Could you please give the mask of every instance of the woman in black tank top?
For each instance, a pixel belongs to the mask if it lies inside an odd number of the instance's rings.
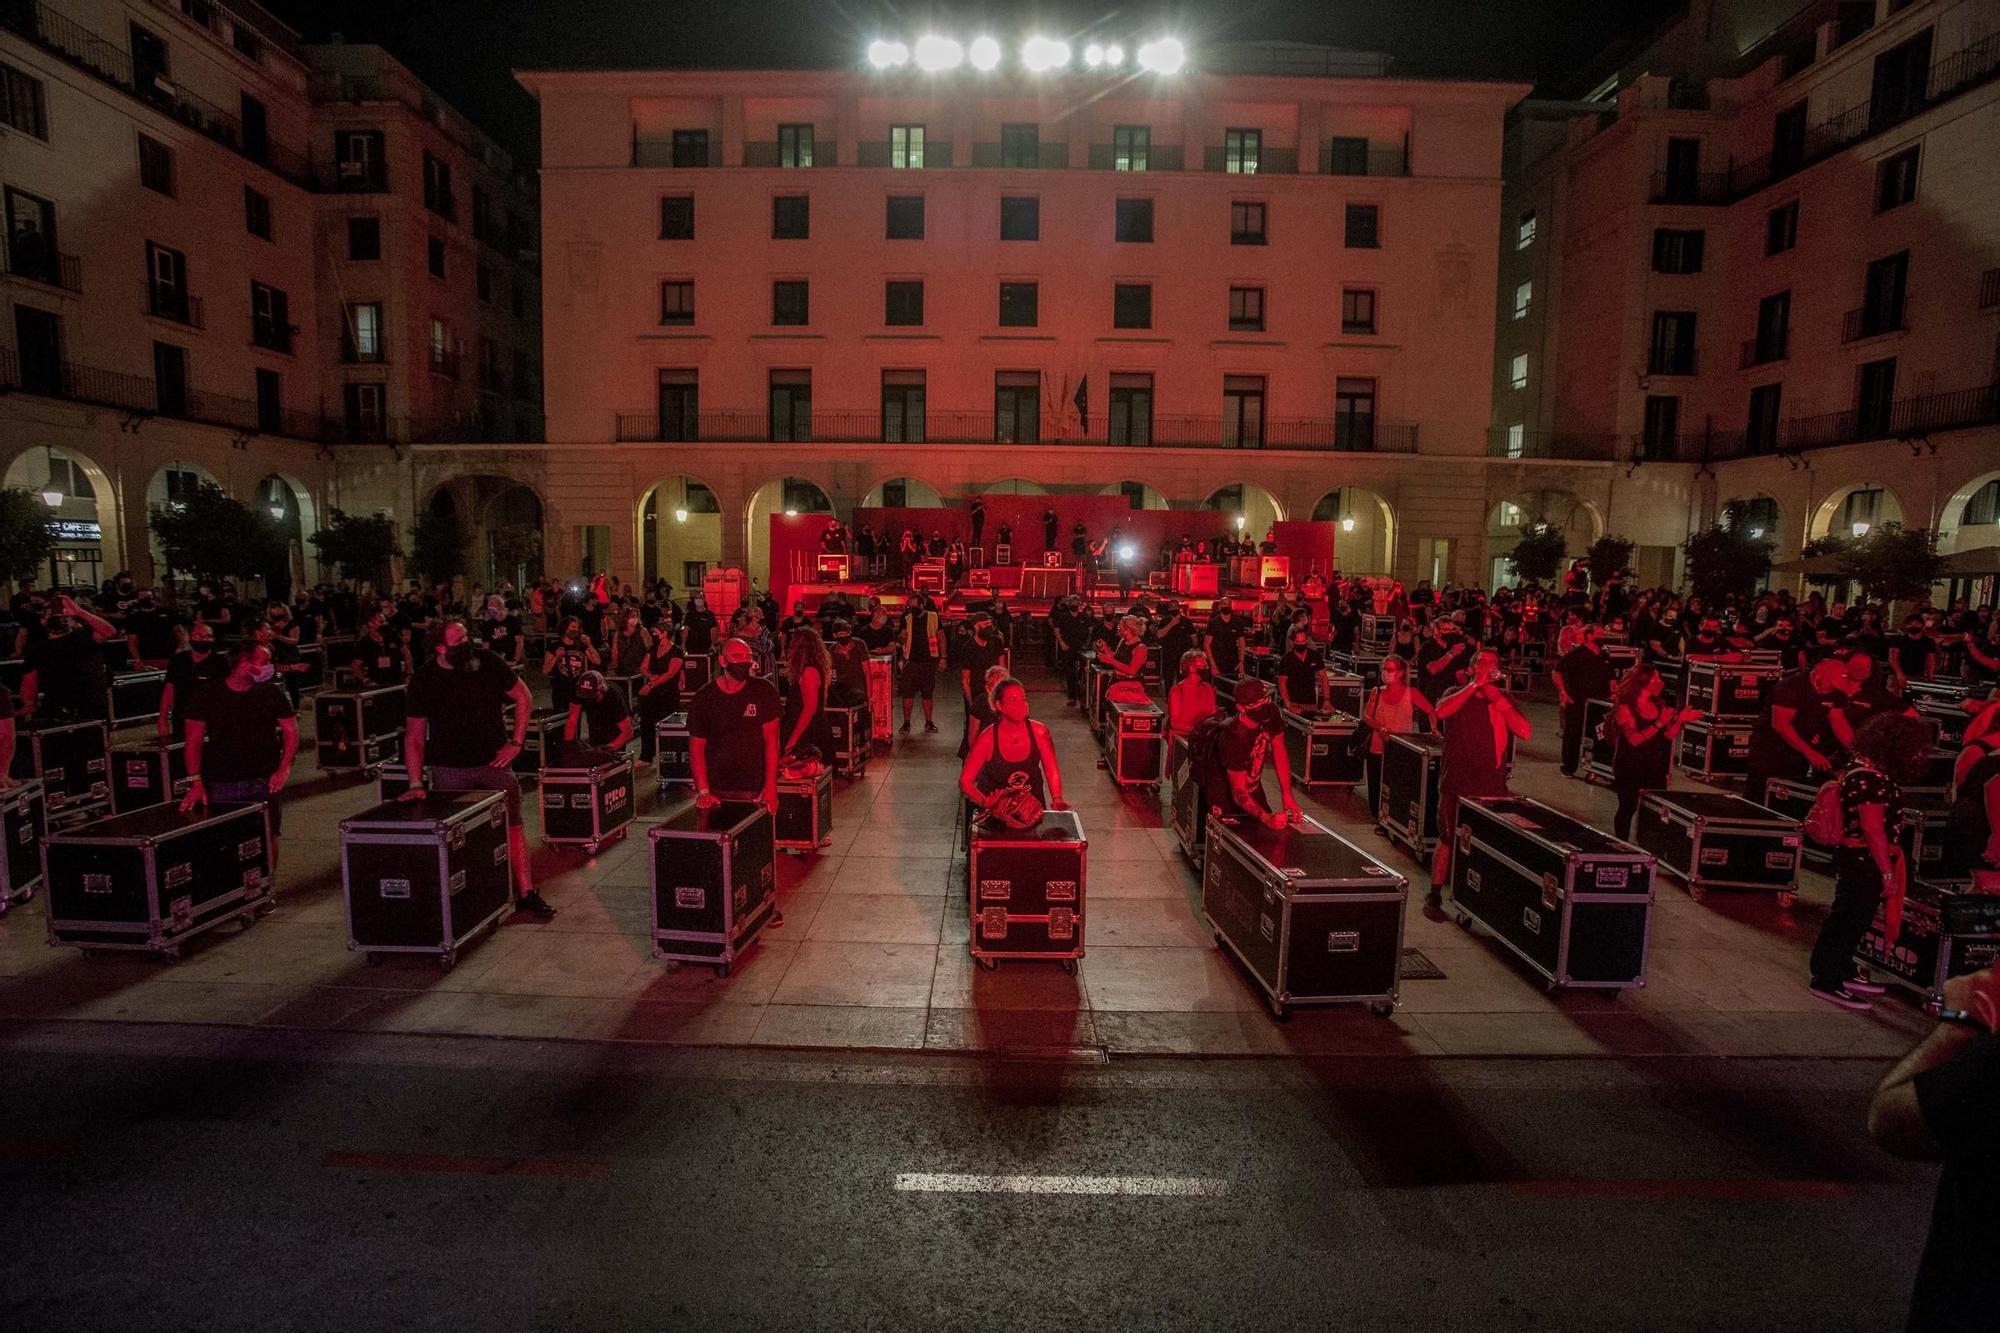
[[[1061,777],[1048,728],[1030,719],[1025,686],[1011,678],[996,684],[991,695],[998,720],[975,737],[961,772],[961,790],[979,809],[986,809],[998,795],[1010,789],[1023,788],[1031,792],[1047,809],[1068,809],[1062,794]]]

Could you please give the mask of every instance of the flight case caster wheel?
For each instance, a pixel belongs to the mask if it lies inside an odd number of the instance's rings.
[[[367,951],[362,953],[362,960],[365,966],[375,967],[379,965],[383,959],[380,953],[372,951]]]
[[[731,964],[726,961],[717,965],[716,970],[716,977],[719,979],[727,979],[731,973]]]
[[[1459,927],[1468,931],[1472,929],[1472,919],[1468,913],[1461,912],[1456,914],[1456,923]]]
[[[677,973],[680,969],[681,964],[678,960],[670,959],[666,959],[662,961],[663,971],[668,974],[672,974]]]
[[[1376,1001],[1368,1003],[1369,1012],[1376,1017],[1386,1019],[1392,1016],[1395,1007],[1393,1003],[1388,1001]]]
[[[1779,894],[1777,901],[1781,909],[1789,910],[1794,906],[1797,900],[1797,894],[1793,891],[1784,891]]]
[[[1061,963],[1064,971],[1071,976],[1075,976],[1078,971],[1078,961],[1074,959],[1064,959]]]
[[[1702,886],[1691,883],[1687,887],[1687,891],[1691,900],[1698,902],[1704,899],[1706,891]]]
[[[1291,1016],[1291,1010],[1289,1006],[1283,1003],[1273,1002],[1271,1006],[1275,1021],[1282,1023],[1288,1023]]]
[[[455,955],[450,952],[445,952],[438,955],[437,962],[440,971],[449,972],[455,967]]]
[[[981,956],[976,959],[983,970],[992,971],[997,968],[997,959],[989,956]]]

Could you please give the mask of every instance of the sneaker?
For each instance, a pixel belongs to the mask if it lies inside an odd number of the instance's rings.
[[[1845,989],[1854,994],[1869,996],[1886,994],[1887,987],[1883,983],[1877,982],[1864,975],[1858,975],[1849,979],[1845,984]]]
[[[782,910],[774,904],[769,918],[767,922],[767,927],[772,928],[781,927],[786,923]]]
[[[908,736],[911,732],[911,723],[906,720],[901,725],[899,729],[899,734]]]
[[[1831,1004],[1853,1011],[1868,1011],[1871,1007],[1870,1001],[1843,985],[1829,987],[1813,984],[1809,989],[1812,996]]]
[[[926,721],[924,728],[924,733],[928,735],[934,734],[938,734],[939,729],[934,722]]]
[[[539,891],[531,890],[519,898],[516,904],[517,910],[534,916],[545,921],[552,919],[557,913],[556,909],[540,896]]]
[[[1444,922],[1447,918],[1442,906],[1441,895],[1435,892],[1426,895],[1422,908],[1422,914],[1428,920],[1435,922]]]

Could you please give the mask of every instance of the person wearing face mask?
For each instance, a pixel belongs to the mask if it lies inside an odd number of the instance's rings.
[[[150,669],[164,669],[178,649],[175,618],[159,602],[152,590],[146,589],[138,593],[124,622],[124,633],[130,655],[135,664]]]
[[[1047,727],[1031,719],[1026,688],[1017,679],[1001,676],[990,691],[994,722],[978,732],[964,760],[959,783],[961,791],[978,809],[989,810],[1004,793],[1017,790],[1029,791],[1046,809],[1065,810],[1061,776],[1053,742]]]
[[[429,793],[423,784],[427,760],[429,788],[442,792],[497,791],[503,795],[518,909],[547,921],[557,912],[535,889],[523,824],[520,788],[510,767],[523,749],[533,708],[531,692],[502,658],[477,646],[463,620],[444,620],[435,637],[435,648],[413,679],[409,692],[404,739],[404,760],[413,784],[400,799],[416,804]],[[505,712],[511,700],[514,718],[510,734]]]
[[[1179,658],[1180,677],[1168,693],[1166,745],[1171,752],[1174,737],[1191,737],[1201,722],[1218,711],[1219,706],[1207,657],[1200,650],[1188,649]]]
[[[1827,771],[1834,767],[1833,753],[1839,746],[1832,715],[1852,688],[1845,663],[1831,656],[1806,669],[1780,677],[1767,694],[1762,714],[1751,735],[1744,796],[1755,804],[1764,804],[1771,777],[1801,778],[1811,771]]]
[[[1685,725],[1702,714],[1698,708],[1673,709],[1665,700],[1665,682],[1653,665],[1644,663],[1635,666],[1620,679],[1615,691],[1612,724],[1618,739],[1612,766],[1613,786],[1618,802],[1614,818],[1614,836],[1627,841],[1644,791],[1669,789],[1674,740]]]
[[[389,615],[378,610],[368,618],[364,631],[355,642],[351,670],[358,683],[371,687],[383,687],[403,684],[409,677],[413,663],[407,643],[395,628]]]
[[[1614,674],[1613,664],[1603,650],[1600,626],[1592,624],[1582,627],[1576,646],[1558,660],[1551,674],[1559,697],[1561,739],[1560,769],[1564,776],[1576,777],[1579,764],[1589,701],[1611,697]]]
[[[900,734],[907,735],[911,732],[913,705],[921,694],[926,734],[936,734],[938,730],[934,720],[934,696],[937,672],[942,649],[939,617],[922,593],[913,595],[903,623],[900,650],[900,685],[902,712]]]
[[[1440,617],[1431,625],[1429,637],[1418,648],[1415,664],[1415,677],[1418,689],[1434,704],[1466,679],[1465,667],[1474,649],[1459,624],[1448,617]]]
[[[1236,717],[1222,728],[1216,740],[1216,758],[1224,778],[1229,804],[1214,811],[1223,816],[1248,816],[1277,829],[1302,817],[1293,793],[1280,709],[1266,682],[1255,677],[1239,680],[1234,691]],[[1281,800],[1281,810],[1273,812],[1263,789],[1263,773],[1268,766],[1276,772]]]
[[[898,636],[898,630],[887,609],[875,600],[865,620],[856,631],[856,637],[870,654],[887,654],[894,650]]]
[[[188,704],[203,686],[220,679],[230,669],[227,657],[216,652],[215,632],[211,624],[197,623],[188,633],[188,647],[173,654],[167,663],[158,724],[158,733],[163,737],[183,734]]]
[[[726,639],[719,652],[720,672],[695,695],[688,708],[690,759],[697,808],[711,809],[725,801],[756,803],[775,815],[781,740],[782,702],[769,680],[753,675],[753,651],[742,639]]]
[[[1318,712],[1320,701],[1320,687],[1324,661],[1312,652],[1309,621],[1296,618],[1288,636],[1288,647],[1278,664],[1278,684],[1281,703],[1284,709],[1301,714],[1312,714]]]
[[[564,622],[562,634],[547,650],[542,670],[549,681],[553,707],[567,709],[574,695],[576,683],[585,672],[602,667],[602,658],[594,644],[585,632],[582,618],[571,616]]]
[[[870,656],[869,648],[855,637],[851,621],[840,617],[831,623],[832,644],[829,648],[832,673],[832,683],[829,690],[829,700],[844,706],[865,703],[867,699],[867,684],[866,671]]]
[[[690,656],[706,656],[714,651],[718,622],[716,614],[708,607],[704,593],[696,591],[689,594],[687,611],[683,624],[682,646]]]
[[[18,711],[52,722],[96,721],[106,716],[108,701],[104,659],[98,645],[117,637],[113,626],[62,593],[50,601],[46,637],[29,645],[25,658]]]
[[[652,763],[657,747],[657,732],[660,721],[681,710],[685,675],[685,655],[669,633],[660,632],[653,635],[648,655],[641,667],[642,682],[639,687],[640,759],[642,763]]]
[[[1241,669],[1242,649],[1247,630],[1241,618],[1237,616],[1230,603],[1223,601],[1217,605],[1204,634],[1202,645],[1216,676],[1236,676]]]
[[[1437,701],[1435,716],[1442,725],[1445,742],[1438,801],[1438,842],[1433,861],[1432,882],[1422,910],[1428,920],[1443,921],[1442,888],[1450,880],[1450,860],[1460,799],[1510,795],[1506,753],[1509,734],[1524,741],[1531,735],[1528,721],[1504,690],[1504,675],[1497,652],[1487,648],[1474,653],[1468,682]]]
[[[651,636],[643,627],[638,609],[633,605],[620,609],[616,622],[617,627],[605,649],[606,670],[611,674],[623,676],[639,675],[651,650]]]
[[[275,680],[275,669],[266,644],[241,642],[231,653],[228,674],[198,690],[187,708],[184,756],[190,785],[179,807],[184,814],[214,804],[229,805],[266,802],[273,839],[281,832],[281,797],[298,747],[298,730],[291,699]]]
[[[1430,702],[1410,684],[1410,665],[1403,658],[1391,656],[1383,660],[1380,669],[1380,685],[1370,693],[1363,706],[1363,721],[1369,726],[1369,747],[1364,766],[1371,815],[1379,819],[1381,776],[1385,741],[1388,736],[1416,734],[1421,718],[1434,718],[1434,709]]]
[[[622,696],[608,687],[602,672],[586,671],[578,680],[574,696],[568,710],[563,736],[566,746],[573,747],[586,736],[591,749],[623,751],[634,737],[634,722]]]

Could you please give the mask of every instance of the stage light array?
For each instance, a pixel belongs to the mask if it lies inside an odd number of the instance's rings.
[[[998,39],[984,34],[966,43],[947,35],[923,34],[912,43],[890,38],[872,40],[865,49],[868,65],[885,71],[911,66],[928,73],[942,73],[967,64],[979,72],[991,72],[1001,65],[1004,53]],[[1037,34],[1024,39],[1017,54],[1020,67],[1031,73],[1047,73],[1071,67],[1073,50],[1063,39]],[[1186,47],[1178,38],[1162,37],[1142,42],[1136,49],[1135,62],[1141,71],[1161,75],[1180,73],[1187,61]],[[1080,57],[1086,68],[1102,71],[1122,69],[1127,61],[1127,49],[1123,44],[1092,42],[1084,46]]]

